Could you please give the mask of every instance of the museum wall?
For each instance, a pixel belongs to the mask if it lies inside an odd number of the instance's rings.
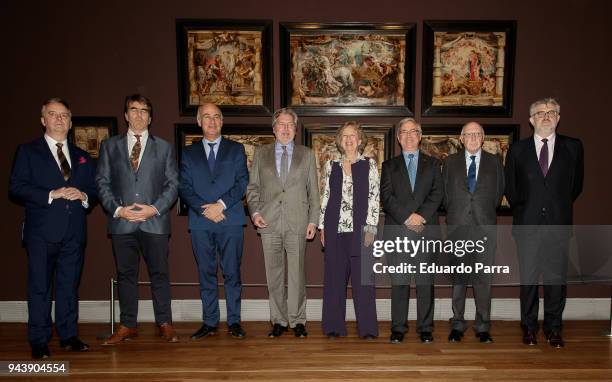
[[[521,124],[520,137],[531,135],[527,108],[533,100],[547,96],[557,97],[562,106],[561,133],[581,138],[586,150],[584,191],[575,205],[575,223],[580,224],[612,224],[612,209],[607,198],[612,187],[607,157],[612,136],[607,113],[611,108],[609,67],[612,57],[610,43],[612,32],[607,20],[611,7],[607,1],[540,1],[536,2],[475,0],[402,1],[238,0],[224,2],[194,1],[163,2],[85,1],[57,1],[36,3],[4,0],[0,6],[0,22],[3,56],[0,62],[4,87],[2,94],[3,118],[0,164],[0,176],[7,184],[17,144],[35,139],[43,133],[39,122],[41,102],[52,95],[69,100],[74,116],[115,116],[119,122],[119,133],[126,131],[121,109],[124,96],[136,92],[146,94],[153,102],[155,113],[151,131],[173,143],[175,123],[193,123],[196,118],[179,116],[179,104],[175,18],[272,19],[273,25],[274,108],[280,107],[280,86],[279,21],[306,21],[415,22],[417,29],[416,48],[415,117],[423,123],[463,123],[471,119],[442,117],[421,118],[423,20],[517,20],[517,34],[512,117],[506,118],[476,118],[485,126],[514,123]],[[27,257],[20,240],[23,209],[10,201],[6,187],[0,202],[3,218],[0,300],[26,300]],[[106,218],[99,205],[89,216],[88,244],[80,292],[81,300],[108,300],[108,284],[115,271],[110,241],[106,234]],[[197,282],[197,274],[185,218],[173,215],[170,254],[171,280],[178,282]],[[246,228],[242,271],[243,283],[256,285],[244,287],[243,298],[267,298],[261,244],[250,222]],[[306,267],[309,298],[321,298],[323,256],[318,238],[308,245]],[[569,297],[609,297],[609,286],[570,286]],[[173,289],[174,299],[194,299],[199,297],[197,287],[178,287]],[[228,117],[224,123],[270,123],[270,117]],[[367,123],[396,123],[400,117],[351,117]],[[519,297],[516,287],[496,287],[495,297]],[[343,122],[349,117],[303,117],[302,122]],[[438,288],[437,297],[449,297],[448,288]],[[389,298],[388,290],[380,289],[378,297]],[[510,224],[509,217],[500,217],[499,224]],[[148,278],[142,266],[141,279]],[[142,297],[149,294],[143,287]]]

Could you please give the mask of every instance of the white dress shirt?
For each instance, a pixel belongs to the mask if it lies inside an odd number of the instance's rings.
[[[57,148],[56,143],[62,143],[62,151],[67,161],[71,168],[72,168],[71,160],[68,146],[67,139],[63,141],[57,141],[46,134],[44,134],[44,138],[47,143],[52,154],[61,172],[61,164],[57,152]],[[85,209],[89,207],[88,200],[88,196],[85,192],[85,200],[82,201],[82,205]],[[48,204],[52,203],[54,199],[51,195],[53,191],[52,189],[49,193]]]
[[[474,158],[476,170],[476,179],[478,179],[479,167],[481,157],[481,153],[482,151],[480,148],[475,154],[471,154],[468,150],[465,150],[466,170],[466,175],[469,175],[469,167],[472,161],[471,156],[476,156],[475,160]]]

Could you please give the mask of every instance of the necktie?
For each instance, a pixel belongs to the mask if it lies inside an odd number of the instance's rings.
[[[416,176],[416,167],[414,164],[414,154],[408,154],[409,159],[408,168],[409,177],[412,191],[414,192]]]
[[[71,168],[62,150],[63,144],[61,143],[56,143],[57,149],[57,155],[60,162],[61,171],[63,176],[66,181],[70,178],[71,174]]]
[[[132,167],[134,171],[138,171],[137,170],[139,166],[139,160],[142,147],[140,140],[141,136],[137,134],[133,136],[136,138],[136,142],[133,147],[131,152],[130,159]]]
[[[288,173],[288,156],[287,147],[283,145],[282,147],[283,151],[281,158],[280,169],[280,175],[281,183],[284,184],[286,180]]]
[[[212,173],[214,172],[215,164],[215,160],[214,146],[217,144],[215,143],[208,143],[208,144],[210,148],[208,158],[208,164],[210,172]]]
[[[543,145],[540,151],[539,159],[539,163],[543,176],[546,177],[548,170],[548,147],[547,143],[548,139],[544,138],[546,139],[542,139]]]
[[[468,189],[470,193],[474,193],[476,185],[476,167],[475,160],[476,156],[474,155],[470,155],[471,162],[468,169]]]

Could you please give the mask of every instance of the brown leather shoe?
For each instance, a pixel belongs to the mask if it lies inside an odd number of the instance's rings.
[[[117,329],[113,334],[113,335],[106,339],[102,344],[104,346],[112,346],[131,338],[137,337],[137,328],[129,328],[125,326],[120,324]]]
[[[161,337],[169,342],[170,342],[174,343],[179,342],[179,338],[174,329],[172,325],[168,323],[164,323],[159,326],[160,334]]]

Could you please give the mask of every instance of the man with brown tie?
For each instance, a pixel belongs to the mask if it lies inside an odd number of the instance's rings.
[[[41,122],[45,130],[44,136],[19,147],[11,175],[9,186],[9,195],[25,205],[25,218],[22,237],[28,256],[28,338],[34,359],[48,358],[50,353],[47,345],[52,335],[53,323],[51,319],[52,285],[55,277],[55,325],[62,349],[70,351],[86,351],[89,347],[77,337],[78,291],[86,238],[86,214],[95,203],[94,167],[88,153],[67,142],[67,134],[72,125],[70,109],[67,102],[59,98],[51,98],[42,105]]]
[[[128,133],[106,139],[101,146],[96,178],[99,197],[108,214],[108,231],[111,236],[117,269],[118,288],[120,303],[120,324],[114,334],[104,341],[103,345],[114,345],[137,335],[138,289],[138,275],[140,256],[142,255],[147,265],[150,279],[155,320],[159,328],[161,337],[170,342],[179,342],[172,324],[171,301],[168,268],[168,244],[170,232],[170,209],[178,195],[178,171],[174,152],[170,143],[149,133],[153,110],[149,99],[139,94],[127,96],[124,106]]]

